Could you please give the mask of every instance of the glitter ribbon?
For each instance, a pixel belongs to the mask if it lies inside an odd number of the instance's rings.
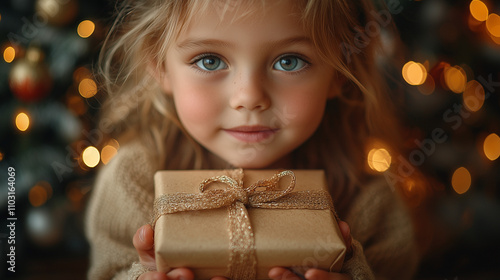
[[[200,193],[179,193],[162,195],[155,200],[154,207],[153,228],[160,216],[179,212],[214,209],[228,207],[228,224],[230,257],[228,267],[229,274],[231,279],[255,279],[257,263],[255,251],[254,235],[246,207],[274,209],[293,209],[330,210],[335,214],[330,194],[323,190],[291,192],[295,188],[296,179],[294,173],[289,170],[282,171],[265,180],[260,180],[248,187],[243,187],[243,169],[232,170],[232,176],[222,175],[209,178],[200,183]],[[279,182],[284,176],[289,176],[291,180],[285,190],[279,190]],[[223,189],[206,189],[213,182],[221,182],[229,187]]]

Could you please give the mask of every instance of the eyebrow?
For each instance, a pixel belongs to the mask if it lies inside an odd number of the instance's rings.
[[[213,39],[191,38],[181,42],[177,44],[177,47],[181,49],[206,48],[211,47],[234,48],[235,46],[233,43],[225,41]],[[272,48],[290,45],[295,44],[304,44],[313,45],[311,38],[304,36],[294,36],[296,37],[291,37],[279,40],[269,42],[264,45],[263,48]]]

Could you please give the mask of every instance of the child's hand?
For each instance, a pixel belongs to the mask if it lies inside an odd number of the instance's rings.
[[[172,270],[166,274],[165,273],[157,272],[156,267],[154,249],[154,234],[153,230],[150,225],[145,225],[139,228],[133,238],[133,243],[139,255],[140,260],[141,264],[147,267],[153,268],[156,271],[151,271],[143,274],[137,280],[166,280],[173,279],[177,280],[181,279],[188,280],[194,280],[194,275],[190,270],[186,268],[177,268]]]
[[[312,280],[351,280],[351,277],[349,275],[340,273],[332,273],[322,270],[313,268],[306,271],[304,275],[305,279]],[[298,276],[291,271],[285,268],[281,267],[274,267],[269,271],[268,276],[274,280],[299,280],[303,279]],[[347,250],[345,260],[348,260],[352,255],[352,238],[350,234],[350,229],[347,223],[339,220],[339,227],[341,231]]]

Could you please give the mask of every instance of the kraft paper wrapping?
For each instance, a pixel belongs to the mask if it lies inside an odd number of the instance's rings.
[[[285,209],[247,208],[255,242],[255,253],[257,262],[256,273],[257,279],[269,279],[267,275],[270,268],[277,266],[292,268],[299,273],[303,273],[309,268],[315,267],[329,271],[340,271],[346,250],[333,210]],[[226,207],[217,209],[190,211],[161,215],[155,222],[155,249],[157,269],[164,273],[176,267],[188,267],[195,273],[195,279],[209,279],[214,276],[228,276],[228,265],[230,258],[228,227],[228,212]],[[199,170],[195,171],[158,171],[155,175],[155,193],[156,199],[164,194],[191,193],[200,193],[200,182],[211,177],[231,174],[226,170]],[[293,170],[296,177],[296,184],[293,192],[312,190],[326,190],[325,176],[322,170]],[[244,170],[243,185],[248,186],[260,180],[270,178],[279,171],[276,170]],[[222,182],[211,183],[209,188],[223,189],[227,187]],[[283,178],[279,185],[286,185],[289,178]]]

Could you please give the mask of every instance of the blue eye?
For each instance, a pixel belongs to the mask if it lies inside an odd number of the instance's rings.
[[[277,70],[290,72],[293,71],[297,71],[305,67],[308,63],[296,56],[290,55],[286,55],[288,56],[283,56],[278,59],[273,66],[273,68]]]
[[[207,55],[197,60],[194,64],[200,68],[201,69],[207,71],[214,71],[224,69],[228,68],[227,67],[226,63],[222,61],[219,57],[212,55]]]

